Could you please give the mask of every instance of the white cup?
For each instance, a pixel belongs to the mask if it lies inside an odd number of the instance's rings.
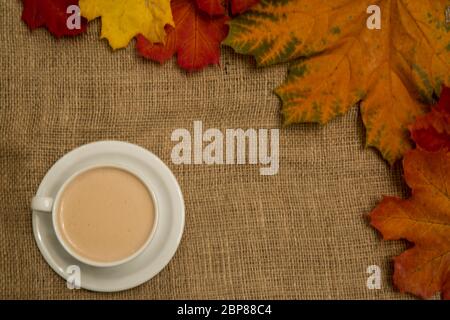
[[[113,267],[128,262],[136,257],[144,251],[151,241],[156,231],[158,220],[158,208],[155,195],[149,185],[141,178],[139,174],[128,168],[114,164],[98,164],[79,170],[67,179],[59,189],[55,197],[50,197],[34,196],[31,202],[31,207],[33,211],[38,211],[52,214],[52,224],[58,240],[64,249],[73,257],[83,263],[97,267]],[[145,243],[136,251],[132,254],[120,260],[108,262],[102,262],[93,260],[82,256],[75,252],[62,236],[59,224],[57,221],[57,209],[63,193],[68,184],[81,174],[89,170],[106,167],[117,168],[133,175],[141,181],[146,187],[153,200],[154,208],[154,221],[152,229]]]

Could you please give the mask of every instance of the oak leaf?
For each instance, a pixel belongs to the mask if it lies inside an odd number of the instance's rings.
[[[171,5],[176,28],[166,27],[167,33],[167,40],[165,44],[155,44],[148,40],[142,35],[138,35],[136,47],[139,53],[145,57],[162,63],[177,53],[178,64],[183,68],[189,71],[198,70],[210,64],[218,64],[220,57],[220,44],[226,36],[228,31],[228,26],[224,23],[229,19],[225,16],[212,17],[203,12],[198,9],[194,0],[172,0]]]
[[[431,112],[417,118],[415,123],[410,127],[412,138],[420,148],[429,151],[436,151],[444,149],[445,150],[450,151],[450,88],[443,87],[439,102],[431,111]]]
[[[156,43],[165,41],[165,32],[164,28],[166,24],[174,26],[170,6],[170,0],[80,0],[79,3],[82,15],[90,21],[100,16],[102,21],[101,38],[108,39],[110,46],[114,49],[126,47],[131,39],[140,33],[152,42]]]
[[[274,91],[282,100],[282,110],[285,124],[301,122],[317,122],[323,124],[344,113],[353,105],[360,103],[362,119],[366,128],[366,144],[377,148],[391,164],[401,157],[412,147],[408,131],[416,116],[423,114],[427,109],[422,102],[430,103],[442,84],[450,85],[450,28],[445,22],[445,7],[450,4],[449,0],[380,0],[375,2],[381,10],[381,30],[367,28],[368,8],[373,4],[373,0],[328,0],[320,1],[298,0],[263,0],[259,4],[230,22],[230,32],[224,43],[240,53],[253,55],[260,66],[295,60],[290,67],[286,82]]]
[[[67,20],[73,14],[71,10],[67,13],[69,7],[73,5],[78,5],[78,0],[23,0],[22,20],[28,25],[31,30],[45,26],[55,37],[72,36],[85,32],[87,23],[86,19],[82,18],[80,28],[69,29],[67,25]]]

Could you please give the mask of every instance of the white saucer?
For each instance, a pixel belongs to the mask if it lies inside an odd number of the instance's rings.
[[[41,183],[36,194],[40,196],[54,197],[57,191],[67,178],[80,169],[102,162],[125,166],[140,174],[142,178],[152,186],[157,202],[159,213],[159,219],[155,235],[148,247],[137,257],[129,262],[115,267],[101,268],[85,265],[68,254],[58,242],[52,224],[51,214],[42,212],[33,211],[32,218],[34,235],[38,246],[45,259],[55,272],[65,279],[69,276],[66,272],[68,265],[79,265],[81,272],[81,287],[93,291],[109,292],[125,290],[139,285],[149,280],[162,270],[169,262],[177,250],[183,233],[185,217],[184,202],[180,187],[170,169],[157,157],[146,149],[129,143],[114,141],[101,141],[82,146],[68,153],[58,160],[47,173]]]

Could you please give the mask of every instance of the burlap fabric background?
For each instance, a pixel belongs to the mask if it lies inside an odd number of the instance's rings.
[[[280,128],[279,102],[272,89],[283,82],[287,65],[258,69],[249,57],[237,55],[224,47],[220,67],[210,67],[199,73],[187,74],[178,68],[173,60],[162,67],[139,57],[131,43],[128,48],[113,53],[105,41],[99,41],[100,23],[90,23],[88,33],[80,37],[56,40],[45,30],[30,32],[21,19],[21,1],[1,1],[0,104],[0,298],[131,298],[136,299],[265,298],[358,298],[410,298],[395,291],[391,284],[392,267],[391,258],[403,251],[405,244],[400,242],[382,242],[378,234],[368,226],[367,215],[384,194],[406,196],[407,188],[403,185],[400,166],[390,168],[373,149],[364,149],[364,132],[357,109],[323,127],[316,125],[297,125],[280,131],[280,170],[277,176],[259,176],[259,166],[212,166],[202,165],[178,166],[171,163],[170,154],[174,143],[170,141],[171,132],[179,127],[192,130],[193,120],[202,120],[205,128]],[[68,290],[64,280],[55,274],[41,256],[33,237],[29,204],[43,176],[56,160],[72,149],[86,143],[103,139],[125,140],[148,148],[169,165],[182,187],[186,208],[186,228],[179,250],[168,266],[150,281],[132,290],[110,294]],[[366,289],[366,268],[373,263],[382,267],[382,290]]]

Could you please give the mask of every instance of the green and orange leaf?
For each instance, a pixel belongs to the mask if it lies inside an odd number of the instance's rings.
[[[374,2],[370,0],[329,0],[319,1],[297,0],[263,0],[259,4],[230,22],[230,32],[224,43],[234,48],[237,52],[254,56],[260,66],[295,60],[290,67],[287,81],[275,91],[282,101],[282,110],[285,124],[301,122],[316,122],[324,124],[360,102],[362,118],[366,128],[366,144],[380,150],[385,159],[392,163],[401,158],[412,145],[409,137],[408,128],[417,116],[427,111],[426,103],[430,103],[439,91],[442,84],[450,85],[450,29],[445,23],[445,7],[450,4],[450,0],[381,0],[377,2],[381,10],[381,30],[369,30],[365,23],[369,15],[365,11]]]

